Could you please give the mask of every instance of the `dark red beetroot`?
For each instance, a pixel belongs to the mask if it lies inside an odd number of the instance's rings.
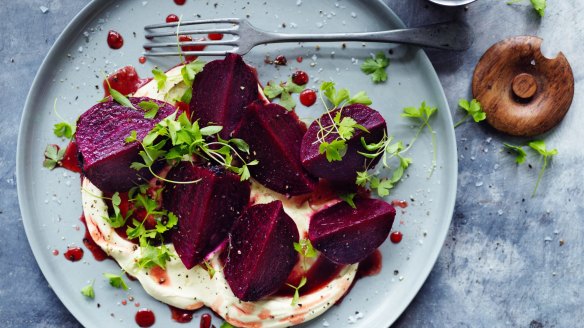
[[[171,238],[178,254],[187,269],[190,269],[203,260],[205,256],[216,248],[226,237],[234,222],[249,202],[250,194],[250,182],[240,182],[240,176],[217,167],[205,167],[194,165],[188,162],[183,162],[169,172],[167,179],[175,181],[193,181],[201,179],[197,184],[173,184],[167,183],[163,195],[164,208],[178,216],[178,230],[173,231]]]
[[[247,209],[244,213],[236,222],[231,233],[231,249],[224,251],[227,255],[224,272],[226,279],[234,294],[243,301],[255,301],[277,292],[284,283],[298,260],[298,255],[292,244],[299,241],[299,234],[295,223],[284,211],[281,201],[275,201],[268,204],[255,205]]]
[[[254,70],[244,63],[241,56],[234,54],[228,54],[225,59],[212,61],[205,65],[203,71],[198,74],[194,82],[192,99],[190,105],[194,120],[199,119],[203,126],[210,124],[221,125],[224,129],[220,132],[221,138],[227,138],[239,122],[243,115],[245,106],[258,99],[258,81]]]
[[[351,207],[345,202],[340,202],[313,215],[309,223],[309,238],[314,247],[331,261],[342,264],[353,264],[364,260],[372,253],[387,239],[395,217],[396,212],[393,206],[381,200],[373,199],[355,199],[356,210]]]
[[[173,113],[176,109],[170,104],[145,97],[128,98],[137,109],[126,107],[114,101],[109,101],[97,104],[81,115],[77,122],[76,139],[79,150],[83,172],[92,183],[105,192],[126,191],[137,184],[143,183],[152,177],[147,168],[137,171],[129,167],[132,162],[143,162],[138,152],[142,149],[138,142],[126,143],[125,139],[129,136],[132,130],[136,130],[138,140],[142,140],[155,125],[163,119]],[[141,101],[152,101],[157,103],[160,107],[155,118],[151,119],[144,118],[144,111],[137,106]],[[159,169],[163,163],[155,165],[154,169]]]
[[[341,161],[337,161],[329,162],[324,154],[319,153],[320,142],[318,142],[318,135],[320,127],[317,121],[313,122],[310,126],[302,141],[300,157],[303,165],[306,170],[313,175],[334,182],[355,184],[356,172],[364,169],[364,166],[371,160],[357,153],[359,151],[364,152],[366,151],[362,145],[360,140],[363,136],[368,143],[377,142],[381,140],[386,130],[386,123],[382,116],[375,110],[367,106],[359,104],[355,104],[346,106],[342,109],[342,117],[350,117],[369,130],[369,133],[356,128],[353,136],[347,143],[347,151]],[[333,118],[340,109],[334,109],[330,115],[324,113],[320,119],[320,123],[323,127],[332,126],[331,116]],[[332,132],[325,137],[325,141],[330,142],[338,138],[337,132]],[[379,160],[378,156],[372,164],[373,167]]]
[[[293,112],[289,112],[283,107],[275,103],[263,104],[259,100],[246,107],[244,116],[234,133],[235,136],[244,140],[249,144],[252,157],[260,161],[258,165],[250,166],[251,175],[259,182],[269,188],[282,194],[297,195],[308,193],[314,190],[317,180],[309,175],[304,169],[300,161],[300,148],[303,136],[306,128]]]

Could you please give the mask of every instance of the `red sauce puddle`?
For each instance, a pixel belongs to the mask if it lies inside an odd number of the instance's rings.
[[[141,79],[133,66],[126,66],[121,68],[112,74],[103,82],[104,94],[105,97],[110,96],[109,87],[119,92],[124,95],[132,94],[138,90],[142,86],[149,82],[152,79]]]
[[[193,317],[194,310],[186,310],[177,308],[169,305],[169,307],[171,311],[171,316],[174,321],[181,323],[188,323],[192,321]]]
[[[306,285],[303,286],[301,290],[302,294],[309,294],[323,288],[335,278],[339,273],[343,269],[344,265],[337,264],[330,261],[323,256],[320,256],[305,274],[301,272],[293,272],[287,281],[287,283],[296,287],[304,275],[307,278]],[[281,289],[275,294],[279,296],[288,296],[290,297],[294,295],[294,289],[284,284]]]
[[[301,104],[307,107],[309,107],[315,104],[317,99],[317,95],[315,91],[311,89],[305,89],[300,93],[299,98]]]
[[[143,308],[145,309],[141,309],[136,313],[135,318],[136,324],[141,327],[151,327],[155,322],[155,316],[154,314],[151,310]]]
[[[78,147],[76,141],[71,141],[68,145],[65,152],[63,159],[60,166],[72,172],[81,173],[81,169],[78,157]]]
[[[91,252],[96,261],[102,261],[109,258],[109,257],[101,247],[95,243],[95,242],[91,236],[87,226],[87,223],[84,215],[82,215],[80,219],[83,223],[85,227],[85,234],[83,239],[83,243],[87,249]]]
[[[364,260],[360,262],[357,271],[355,278],[350,286],[347,290],[345,294],[335,303],[336,305],[341,304],[344,299],[350,292],[355,285],[358,280],[365,277],[372,276],[376,275],[380,273],[382,268],[382,253],[378,250],[376,250]]]
[[[83,256],[84,252],[82,248],[78,247],[68,247],[66,252],[64,253],[64,257],[68,260],[72,262],[76,262],[81,260]]]

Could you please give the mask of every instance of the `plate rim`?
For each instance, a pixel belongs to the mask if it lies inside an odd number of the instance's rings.
[[[30,117],[33,113],[32,105],[38,94],[33,91],[38,89],[41,82],[41,77],[50,74],[51,68],[49,64],[56,56],[57,50],[66,46],[68,35],[77,33],[73,27],[82,24],[83,20],[89,19],[103,10],[100,6],[104,6],[116,0],[92,0],[79,11],[64,28],[44,58],[36,73],[26,98],[19,126],[16,153],[16,169],[17,195],[24,228],[28,243],[40,270],[53,291],[66,308],[81,325],[88,326],[94,325],[84,311],[60,288],[55,287],[60,285],[60,280],[50,273],[50,266],[46,257],[41,252],[41,247],[33,247],[34,242],[32,238],[35,234],[31,219],[25,219],[32,216],[31,210],[25,203],[31,186],[25,185],[21,167],[25,167],[25,152],[23,144],[27,136],[24,127],[30,124]],[[442,212],[449,215],[445,218],[448,224],[443,224],[443,230],[439,232],[437,247],[433,247],[429,255],[430,261],[426,261],[412,288],[415,292],[409,294],[391,316],[387,317],[386,325],[393,325],[409,306],[427,280],[438,259],[449,231],[453,217],[458,187],[458,152],[452,118],[443,86],[434,67],[423,49],[415,48],[431,79],[428,84],[433,85],[432,89],[437,92],[436,96],[445,106],[438,110],[447,112],[446,121],[448,128],[440,132],[446,134],[445,139],[453,141],[453,151],[443,160],[450,165],[442,167],[447,175],[455,177],[447,196]],[[407,27],[397,14],[382,0],[369,0],[373,3],[377,3],[386,11],[386,15],[391,16],[401,28]]]

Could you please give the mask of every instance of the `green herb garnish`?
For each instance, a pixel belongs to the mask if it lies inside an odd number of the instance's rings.
[[[225,321],[225,323],[224,321],[220,327],[221,328],[236,328],[236,327]]]
[[[291,78],[286,82],[281,82],[278,84],[273,81],[269,81],[263,91],[266,97],[271,100],[279,97],[280,99],[279,104],[284,107],[288,110],[292,110],[296,107],[296,103],[290,94],[302,92],[305,88],[305,86],[301,86],[294,83]]]
[[[293,246],[296,251],[301,255],[306,258],[312,258],[316,257],[318,253],[317,252],[313,247],[309,239],[301,239],[298,243],[294,242]]]
[[[159,105],[156,102],[152,101],[141,101],[138,105],[139,107],[145,111],[145,113],[144,117],[148,119],[152,119],[156,117],[156,113],[157,114],[159,109]]]
[[[454,129],[466,121],[471,116],[476,123],[477,123],[486,119],[486,114],[483,109],[479,101],[475,99],[469,102],[469,101],[464,99],[460,99],[458,104],[460,108],[461,108],[467,112],[466,116],[454,125]]]
[[[303,276],[298,286],[294,286],[290,284],[286,283],[286,285],[294,289],[295,290],[293,298],[291,304],[293,306],[297,305],[299,300],[300,296],[299,290],[306,284],[307,280],[308,279],[304,276]]]
[[[383,52],[378,52],[374,58],[367,58],[361,66],[361,71],[368,75],[371,75],[371,78],[374,83],[378,83],[383,82],[387,80],[387,73],[385,69],[389,66],[390,62],[389,58],[387,58]]]
[[[554,156],[558,154],[558,149],[547,150],[546,143],[542,140],[535,140],[528,143],[529,147],[540,155],[543,162],[542,166],[538,175],[537,181],[534,189],[532,195],[533,198],[537,191],[539,185],[543,176],[548,165],[549,161]],[[516,146],[505,143],[504,145],[506,148],[516,152],[516,163],[521,164],[525,162],[526,154],[522,146]]]
[[[532,6],[535,11],[543,18],[545,14],[545,10],[547,6],[547,1],[545,0],[530,0]],[[520,2],[523,2],[523,0],[512,0],[507,2],[508,5],[511,5],[516,4]]]
[[[165,72],[159,69],[154,69],[152,70],[153,78],[157,83],[157,87],[159,91],[163,89],[164,89],[167,80],[167,76]]]
[[[55,98],[53,110],[55,114],[58,118],[62,120],[63,121],[55,124],[54,125],[53,130],[54,134],[58,137],[64,137],[68,139],[72,139],[72,138],[75,133],[76,129],[76,125],[73,125],[66,121],[58,112],[56,108],[57,100]]]
[[[95,294],[93,286],[94,282],[94,280],[92,280],[92,282],[81,289],[81,294],[88,298],[93,299],[95,298]]]
[[[103,273],[104,277],[108,279],[111,286],[116,288],[120,288],[124,290],[128,290],[128,287],[122,277],[119,275],[114,274],[110,273]]]
[[[346,193],[344,194],[340,194],[339,197],[341,199],[354,209],[356,209],[356,206],[354,202],[354,197],[358,194],[356,193]]]
[[[49,144],[46,148],[44,154],[45,158],[43,162],[43,166],[48,169],[51,170],[53,169],[60,164],[64,157],[66,150],[65,148],[61,149],[56,145]]]
[[[516,153],[516,157],[515,162],[518,164],[522,164],[525,162],[527,154],[524,149],[520,146],[517,146],[506,143],[504,143],[504,146],[508,149]]]

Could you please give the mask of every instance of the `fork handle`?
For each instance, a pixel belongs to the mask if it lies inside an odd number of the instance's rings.
[[[462,51],[470,48],[473,43],[473,37],[470,28],[465,24],[461,22],[448,22],[419,27],[373,32],[349,33],[313,34],[282,34],[265,32],[265,39],[258,43],[307,42],[324,42],[347,41],[376,42],[408,44],[413,45],[448,50]]]

